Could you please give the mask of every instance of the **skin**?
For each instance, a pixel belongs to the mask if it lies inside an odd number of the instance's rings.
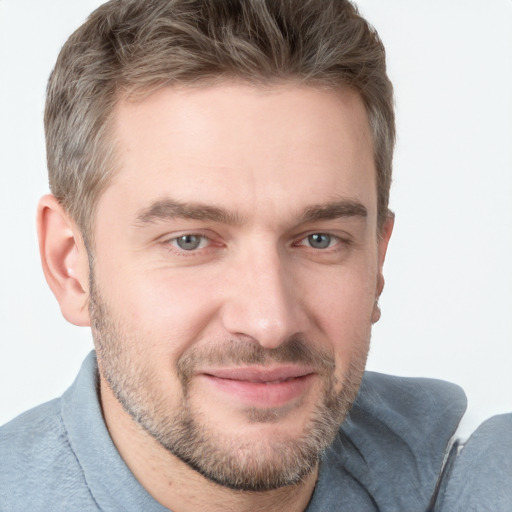
[[[210,481],[165,449],[134,414],[172,421],[187,406],[214,443],[232,454],[234,446],[244,446],[239,461],[264,460],[271,466],[279,461],[276,439],[288,448],[310,432],[312,418],[329,388],[346,395],[337,422],[341,420],[358,387],[368,350],[372,323],[380,317],[376,301],[383,288],[382,267],[393,223],[391,217],[378,231],[376,180],[368,118],[358,95],[348,90],[321,90],[287,83],[264,89],[229,82],[214,87],[178,90],[166,88],[139,102],[122,101],[115,114],[115,136],[120,157],[118,174],[99,200],[94,233],[94,290],[89,289],[89,258],[78,229],[51,195],[42,199],[39,209],[40,244],[44,271],[67,319],[79,325],[92,325],[100,371],[101,399],[105,420],[115,445],[134,475],[157,501],[176,512],[202,510],[305,510],[317,478],[316,465],[295,484],[258,492],[237,491]],[[291,340],[298,340],[332,365],[289,361],[284,355]],[[266,358],[253,365],[235,358],[253,347]],[[180,246],[183,235],[198,236],[199,246],[187,251]],[[121,405],[115,382],[131,402],[132,411]],[[178,366],[187,359],[194,361],[185,379]],[[291,373],[294,377],[284,384],[280,378]],[[163,422],[151,424],[162,430]]]

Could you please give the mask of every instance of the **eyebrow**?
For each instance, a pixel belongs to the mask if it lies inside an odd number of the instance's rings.
[[[359,202],[348,200],[341,200],[318,205],[314,205],[306,208],[302,215],[301,219],[303,223],[327,220],[332,220],[345,217],[357,217],[366,218],[368,214],[367,209]]]
[[[240,225],[244,223],[244,219],[240,216],[221,207],[206,205],[199,203],[184,203],[170,199],[163,199],[155,202],[143,210],[137,215],[136,225],[141,227],[161,220],[163,221],[178,218],[192,220],[209,221],[231,225]],[[366,208],[359,202],[348,200],[340,200],[307,207],[303,212],[300,219],[301,223],[305,223],[326,220],[332,220],[344,217],[357,217],[366,218],[368,214]]]
[[[237,215],[223,208],[196,203],[184,203],[170,199],[163,199],[155,202],[140,212],[137,216],[137,220],[136,224],[141,226],[153,223],[159,220],[168,220],[177,218],[195,220],[205,220],[232,225],[238,225],[243,223],[243,220]]]

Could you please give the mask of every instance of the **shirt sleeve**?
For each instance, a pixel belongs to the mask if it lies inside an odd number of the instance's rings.
[[[484,511],[501,512],[512,512],[512,413],[492,417],[481,425],[464,445],[456,457],[447,475],[440,495],[435,510],[441,512],[480,512]]]

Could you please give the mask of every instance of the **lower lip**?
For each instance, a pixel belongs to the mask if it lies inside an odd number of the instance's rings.
[[[242,403],[253,407],[270,408],[280,407],[288,404],[304,395],[312,384],[314,378],[314,374],[309,374],[304,376],[295,378],[285,381],[274,383],[262,383],[228,379],[215,377],[210,375],[202,375],[208,382],[224,393],[230,395]]]

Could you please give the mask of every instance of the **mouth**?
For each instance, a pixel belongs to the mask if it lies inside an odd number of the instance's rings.
[[[305,396],[318,374],[311,368],[291,365],[272,368],[256,367],[208,369],[199,375],[214,391],[222,393],[224,397],[246,406],[261,408],[271,408],[282,407],[300,399]]]

